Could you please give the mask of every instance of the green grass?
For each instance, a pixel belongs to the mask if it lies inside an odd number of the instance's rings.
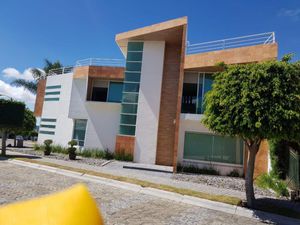
[[[24,158],[14,158],[21,161],[22,161],[34,163],[53,167],[61,169],[68,170],[85,174],[101,177],[114,180],[125,182],[142,186],[143,187],[149,187],[176,193],[200,198],[214,201],[219,202],[221,202],[233,205],[241,205],[241,199],[234,197],[222,195],[215,195],[201,192],[188,189],[174,187],[172,186],[155,183],[134,178],[125,177],[121,176],[98,172],[82,169],[66,166],[60,165],[53,163],[47,162],[43,162],[36,160]]]
[[[101,149],[93,148],[91,149],[86,149],[79,153],[77,154],[83,157],[99,158],[105,158],[105,151]]]
[[[266,174],[262,174],[257,178],[255,182],[258,187],[265,189],[271,189],[275,192],[277,196],[281,196],[288,197],[289,195],[288,187],[285,181],[279,179],[274,175]]]
[[[51,145],[52,149],[53,150],[51,152],[55,153],[68,154],[68,149],[60,145]]]

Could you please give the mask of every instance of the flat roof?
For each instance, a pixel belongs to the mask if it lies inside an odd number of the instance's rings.
[[[126,54],[127,50],[127,44],[129,40],[145,40],[160,41],[173,42],[171,43],[181,42],[181,38],[183,26],[187,24],[187,16],[171,20],[144,27],[121,33],[117,34],[115,37],[115,39],[117,43],[124,55]]]

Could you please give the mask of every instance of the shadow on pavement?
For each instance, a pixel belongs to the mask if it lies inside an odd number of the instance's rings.
[[[285,199],[262,198],[256,200],[256,205],[257,203],[256,209],[260,211],[254,211],[255,216],[264,221],[269,221],[276,224],[295,224],[287,221],[286,222],[279,219],[275,215],[274,217],[269,214],[265,213],[266,212],[267,212],[283,216],[287,216],[292,218],[296,221],[297,220],[296,224],[300,224],[300,202],[296,202]]]
[[[38,156],[28,155],[21,155],[15,154],[17,155],[11,154],[10,155],[2,156],[0,156],[0,161],[8,160],[9,159],[20,158],[35,159],[40,159],[42,158]]]

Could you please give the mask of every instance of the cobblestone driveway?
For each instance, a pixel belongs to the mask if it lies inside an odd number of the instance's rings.
[[[181,204],[155,197],[115,188],[109,186],[87,182],[89,189],[100,207],[107,224],[128,224],[132,225],[141,224],[229,224],[241,224],[245,225],[252,224],[261,224],[255,220],[251,220],[247,218],[235,216],[228,214],[193,206],[186,204]],[[11,164],[4,161],[0,161],[0,204],[2,204],[30,198],[50,193],[61,190],[81,181],[81,180],[34,169]]]

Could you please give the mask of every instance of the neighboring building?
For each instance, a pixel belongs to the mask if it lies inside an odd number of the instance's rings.
[[[252,63],[268,60],[276,59],[278,49],[273,32],[191,45],[187,45],[187,18],[183,17],[116,35],[116,41],[126,59],[126,63],[121,60],[112,60],[90,59],[77,61],[75,68],[63,68],[59,71],[52,71],[53,75],[48,77],[46,81],[40,81],[37,98],[35,112],[37,116],[41,116],[41,121],[38,141],[42,142],[46,139],[52,139],[56,144],[67,145],[68,141],[76,138],[83,149],[92,148],[108,149],[113,152],[122,152],[134,155],[134,161],[141,163],[174,166],[178,164],[190,164],[200,166],[215,166],[221,173],[226,174],[235,169],[243,173],[246,157],[243,141],[236,138],[220,136],[211,132],[200,122],[204,108],[203,101],[206,92],[210,90],[213,80],[212,74],[220,69],[215,64],[222,61],[227,64]],[[262,161],[260,171],[267,170],[267,144],[263,143],[264,148],[258,156],[258,160]]]

